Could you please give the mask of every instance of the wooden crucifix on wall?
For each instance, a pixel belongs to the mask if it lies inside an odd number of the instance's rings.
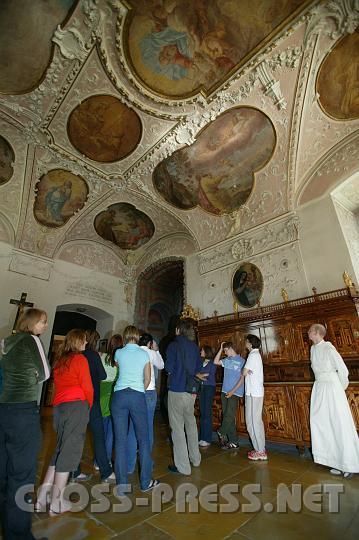
[[[16,326],[19,318],[22,314],[24,310],[25,307],[33,307],[34,304],[31,302],[26,302],[27,294],[28,293],[22,292],[20,300],[12,299],[10,299],[10,304],[14,304],[18,306],[18,307],[13,327],[12,333],[15,334],[16,332]]]

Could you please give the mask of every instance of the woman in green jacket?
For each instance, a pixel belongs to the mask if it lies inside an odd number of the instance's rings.
[[[38,336],[42,334],[47,326],[47,314],[42,310],[30,308],[20,318],[15,333],[1,341],[0,367],[2,374],[2,387],[0,391],[0,516],[3,532],[3,538],[11,540],[34,540],[31,530],[31,517],[30,506],[25,501],[25,496],[34,486],[36,474],[37,455],[40,449],[41,435],[39,412],[37,402],[39,390],[39,384],[49,378],[50,372],[42,344]]]

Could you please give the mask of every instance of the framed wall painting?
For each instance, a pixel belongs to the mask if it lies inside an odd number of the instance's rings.
[[[241,306],[247,308],[252,308],[258,304],[263,292],[263,277],[258,267],[253,264],[248,262],[243,262],[235,272],[232,281],[232,292],[236,302]]]

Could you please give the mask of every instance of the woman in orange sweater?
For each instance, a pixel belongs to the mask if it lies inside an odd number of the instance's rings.
[[[83,450],[90,409],[93,402],[93,388],[87,358],[81,353],[85,350],[86,342],[86,334],[84,330],[70,330],[67,335],[54,366],[54,381],[55,391],[53,403],[54,407],[53,422],[57,437],[56,447],[42,485],[39,489],[37,502],[34,509],[39,512],[46,510],[47,495],[51,494],[49,514],[53,516],[71,510],[71,502],[64,499],[63,492],[68,480],[69,472],[75,469],[80,461]]]

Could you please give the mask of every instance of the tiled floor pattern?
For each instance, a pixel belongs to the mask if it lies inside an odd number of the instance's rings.
[[[140,493],[137,474],[132,475],[133,492],[125,502],[117,500],[111,492],[103,494],[106,498],[99,502],[93,487],[100,482],[98,474],[93,470],[91,446],[87,440],[82,463],[83,471],[94,473],[90,482],[82,483],[80,488],[85,494],[90,493],[89,502],[83,510],[53,518],[46,514],[34,515],[33,530],[36,537],[46,536],[51,540],[74,540],[89,539],[104,540],[165,539],[188,540],[203,538],[207,540],[218,540],[224,538],[243,540],[332,540],[342,537],[346,540],[359,540],[359,474],[348,480],[330,475],[327,468],[313,464],[309,454],[300,458],[295,448],[284,445],[269,445],[269,461],[253,463],[247,460],[248,443],[245,439],[239,451],[222,451],[215,442],[207,449],[203,450],[201,467],[193,468],[190,478],[168,473],[167,466],[171,461],[171,449],[166,428],[156,421],[156,440],[154,452],[155,469],[154,474],[163,484],[150,494]],[[43,417],[44,443],[39,463],[39,477],[43,473],[54,443],[50,416]],[[335,490],[344,490],[339,495],[339,512],[329,505],[335,503]],[[292,492],[292,500],[286,510],[284,495],[289,496]],[[108,488],[106,484],[101,484],[100,489]]]

